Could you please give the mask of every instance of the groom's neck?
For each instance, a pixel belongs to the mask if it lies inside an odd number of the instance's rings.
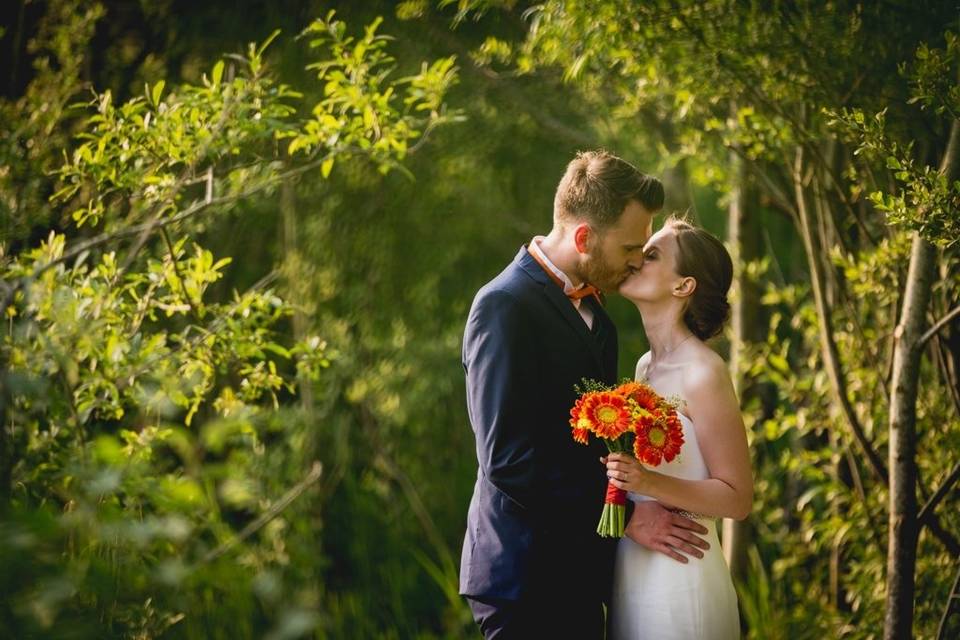
[[[540,248],[549,260],[566,275],[574,286],[580,286],[582,279],[579,274],[579,255],[576,250],[572,236],[561,226],[554,226],[550,233],[540,242]]]

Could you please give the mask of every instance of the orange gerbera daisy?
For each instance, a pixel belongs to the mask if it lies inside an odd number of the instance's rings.
[[[631,416],[624,397],[612,392],[596,392],[584,396],[580,419],[576,426],[580,428],[587,428],[600,438],[615,439],[631,429]]]
[[[573,439],[582,444],[589,442],[590,434],[590,427],[589,422],[583,417],[583,398],[578,398],[576,403],[570,411],[570,428],[573,429]]]
[[[589,441],[589,430],[583,429],[573,428],[572,433],[573,439],[577,442],[583,445],[587,445]]]
[[[661,419],[647,421],[637,425],[634,446],[634,452],[637,459],[651,466],[658,466],[662,461],[670,462],[678,455],[684,442],[682,430],[677,420]]]
[[[574,440],[579,443],[584,445],[588,444],[588,439],[590,431],[589,425],[583,415],[583,398],[579,398],[576,402],[574,406],[570,411],[571,417],[569,422],[572,429],[572,435]]]
[[[619,385],[613,392],[628,398],[636,391],[645,387],[642,384],[635,381],[628,381]]]
[[[629,400],[634,409],[638,408],[651,413],[659,409],[663,401],[660,397],[652,388],[645,384],[634,382],[626,382],[616,390]]]

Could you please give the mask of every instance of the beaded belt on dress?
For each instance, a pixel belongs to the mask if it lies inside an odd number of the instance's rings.
[[[680,509],[672,508],[668,510],[679,515],[685,517],[689,519],[702,519],[710,517],[702,514],[695,513]]]

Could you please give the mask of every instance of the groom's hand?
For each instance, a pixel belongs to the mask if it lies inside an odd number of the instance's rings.
[[[654,500],[636,503],[630,520],[625,529],[625,535],[638,544],[648,549],[662,553],[682,563],[688,563],[688,558],[679,552],[698,558],[704,557],[701,549],[709,549],[710,544],[696,534],[705,534],[709,531],[698,523],[668,510]]]

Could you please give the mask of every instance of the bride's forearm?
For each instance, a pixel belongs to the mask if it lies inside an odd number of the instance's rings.
[[[748,516],[752,508],[752,492],[738,489],[715,477],[704,480],[685,480],[647,470],[641,493],[655,499],[664,505],[707,516],[729,518],[741,520]]]

